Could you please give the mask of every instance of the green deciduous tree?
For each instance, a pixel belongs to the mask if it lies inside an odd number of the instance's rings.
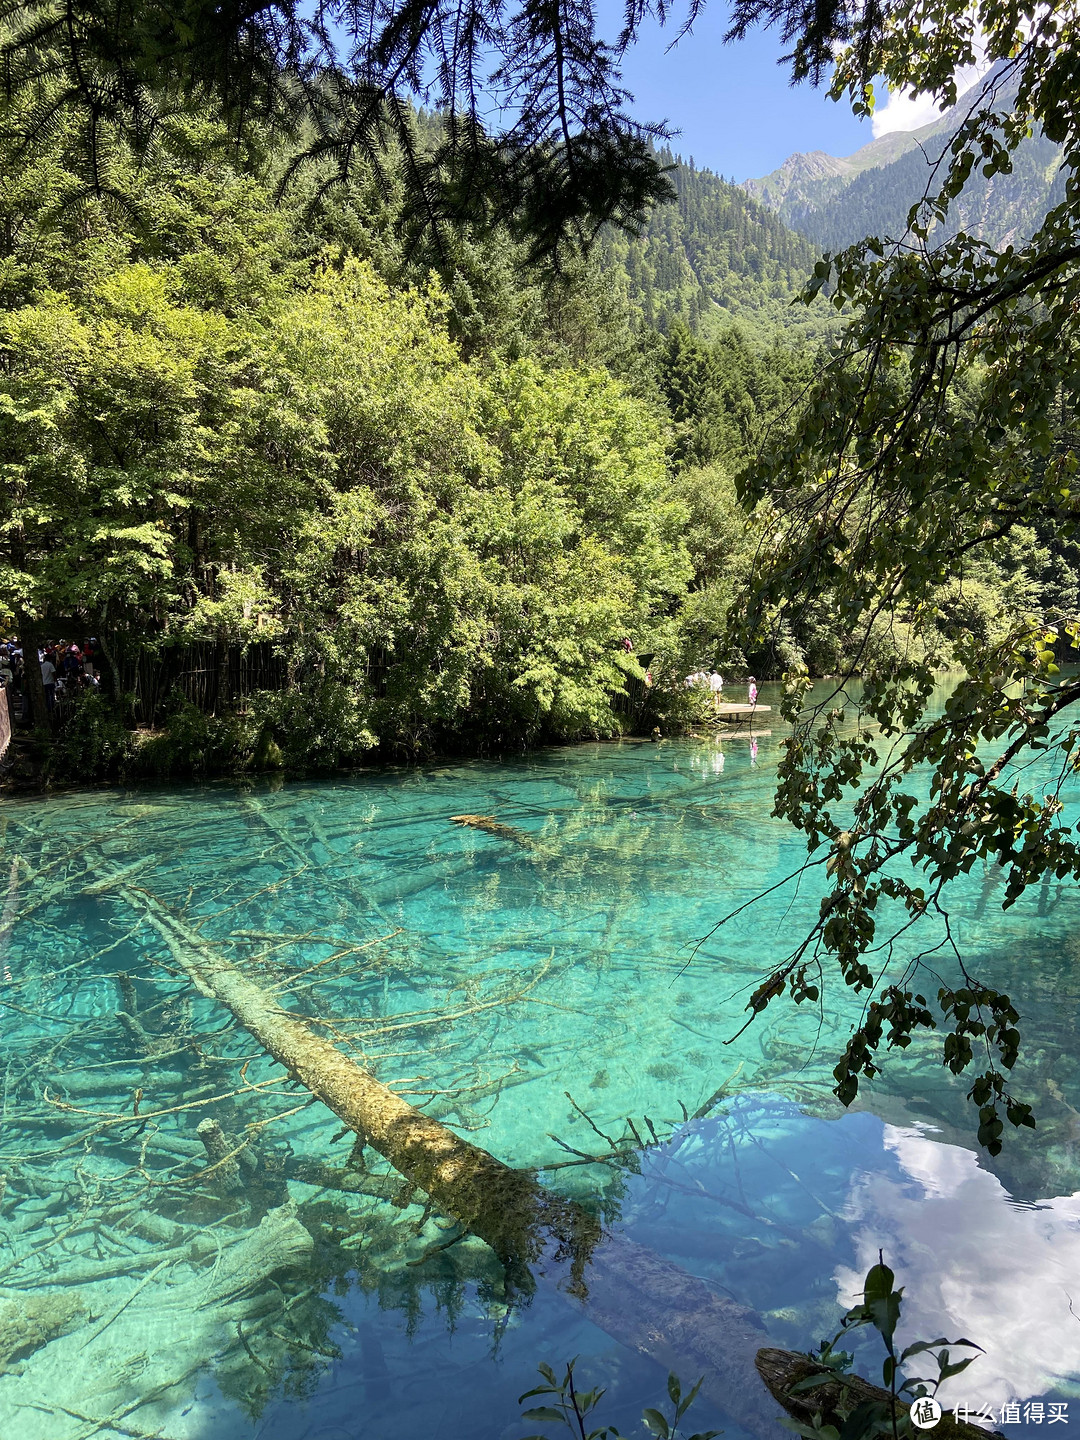
[[[28,616],[75,616],[125,649],[159,653],[194,639],[235,646],[270,639],[298,671],[346,685],[364,725],[388,746],[418,747],[469,733],[480,744],[613,729],[611,699],[626,683],[616,650],[624,632],[647,637],[683,584],[686,564],[678,534],[682,511],[667,493],[663,445],[652,408],[630,397],[608,375],[498,357],[470,366],[447,331],[447,300],[440,287],[396,292],[358,260],[299,268],[284,219],[267,210],[268,233],[219,225],[217,194],[194,183],[168,188],[151,245],[141,238],[132,259],[112,234],[107,266],[95,251],[71,271],[66,292],[43,283],[31,299],[0,314],[0,454],[4,468],[0,592],[7,609]]]

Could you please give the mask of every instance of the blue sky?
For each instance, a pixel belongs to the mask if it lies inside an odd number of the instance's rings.
[[[635,98],[633,113],[643,120],[665,120],[679,133],[671,144],[679,154],[736,181],[768,174],[795,151],[823,150],[844,157],[887,129],[906,129],[926,122],[932,115],[910,114],[899,96],[889,107],[894,115],[877,114],[874,126],[855,120],[846,104],[833,102],[806,84],[791,88],[786,68],[775,63],[786,47],[774,31],[754,31],[747,40],[726,46],[722,42],[728,11],[722,0],[712,0],[689,35],[670,53],[664,53],[678,29],[678,21],[662,29],[649,23],[637,47],[626,57],[623,75]],[[598,7],[603,32],[614,37],[620,25],[622,5],[602,0]]]

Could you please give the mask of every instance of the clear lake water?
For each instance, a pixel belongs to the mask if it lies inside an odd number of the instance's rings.
[[[755,1310],[776,1345],[805,1348],[834,1331],[880,1247],[905,1287],[903,1338],[967,1335],[987,1352],[945,1394],[977,1404],[1069,1402],[1080,1426],[1080,895],[1055,881],[1003,913],[999,873],[980,864],[955,892],[958,936],[978,971],[1013,995],[1027,1037],[1014,1088],[1036,1106],[1038,1130],[1009,1136],[997,1161],[977,1151],[967,1083],[943,1070],[934,1037],[921,1037],[844,1113],[831,1095],[832,1069],[862,1002],[830,978],[824,1011],[778,1002],[737,1038],[750,991],[801,936],[817,906],[816,880],[769,890],[801,863],[801,840],[770,814],[778,729],[721,739],[585,744],[510,759],[437,764],[322,781],[104,790],[5,803],[0,811],[0,1175],[0,1435],[40,1440],[141,1435],[183,1440],[515,1440],[538,1429],[520,1420],[516,1397],[536,1382],[535,1365],[579,1359],[582,1377],[608,1386],[602,1417],[639,1436],[641,1408],[663,1397],[665,1371],[610,1339],[575,1301],[546,1289],[508,1304],[492,1254],[404,1196],[368,1152],[383,1198],[321,1187],[311,1165],[346,1166],[351,1142],[331,1113],[296,1090],[215,1001],[191,990],[145,915],[121,898],[115,877],[160,903],[409,1098],[512,1166],[545,1167],[546,1182],[600,1208],[607,1223]],[[315,1241],[300,1269],[252,1288],[214,1289],[265,1212],[287,1201]],[[237,1186],[205,1183],[197,1128],[209,1115],[259,1157]],[[650,1144],[630,1166],[582,1162],[633,1128]],[[689,1418],[740,1435],[730,1419],[702,1400]],[[495,817],[509,836],[451,822],[459,813]],[[860,1357],[875,1375],[880,1359],[871,1344]],[[902,954],[934,947],[929,933]],[[951,974],[940,952],[925,964]]]

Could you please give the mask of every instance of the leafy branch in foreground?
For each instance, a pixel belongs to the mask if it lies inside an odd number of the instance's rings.
[[[594,1411],[606,1392],[601,1387],[579,1392],[575,1384],[574,1372],[577,1361],[577,1356],[567,1363],[564,1376],[560,1379],[549,1365],[541,1363],[537,1368],[545,1382],[520,1396],[518,1404],[538,1396],[550,1397],[552,1403],[524,1410],[522,1418],[563,1425],[579,1440],[626,1440],[615,1426],[605,1425],[586,1430],[586,1418]],[[701,1385],[701,1379],[684,1395],[677,1375],[668,1375],[667,1389],[672,1408],[670,1420],[661,1410],[650,1407],[643,1410],[642,1419],[650,1434],[658,1440],[677,1440],[678,1425],[696,1398]],[[686,1440],[714,1440],[722,1431],[705,1431],[689,1436]],[[548,1440],[547,1436],[535,1435],[524,1440]]]
[[[837,1096],[847,1104],[878,1070],[881,1046],[904,1049],[918,1031],[945,1028],[942,1061],[957,1076],[977,1065],[969,1094],[979,1111],[979,1141],[996,1155],[1005,1122],[1030,1127],[1032,1110],[1007,1084],[1021,1047],[1019,1011],[1009,995],[984,982],[958,943],[954,884],[981,861],[1009,907],[1035,883],[1080,878],[1080,839],[1064,812],[1066,787],[1075,772],[1080,730],[1067,716],[1080,698],[1080,682],[1060,678],[1059,660],[1075,651],[1080,625],[1072,600],[1054,609],[1017,593],[985,632],[971,625],[971,597],[986,566],[1009,563],[1010,545],[1032,532],[1066,542],[1078,534],[1076,423],[1080,390],[1080,94],[1073,80],[1078,20],[1073,8],[933,2],[823,11],[841,48],[833,89],[868,111],[874,75],[952,103],[957,65],[973,63],[977,34],[993,67],[900,237],[871,237],[819,263],[807,295],[827,291],[850,318],[835,353],[781,435],[742,478],[742,498],[771,518],[735,629],[738,642],[769,645],[826,595],[852,643],[840,677],[822,700],[809,695],[808,677],[789,667],[783,712],[794,728],[781,765],[775,812],[805,834],[809,866],[823,868],[828,887],[812,930],[751,997],[752,1018],[787,989],[797,1002],[821,1002],[826,958],[867,1004],[835,1072]],[[988,177],[1008,175],[1016,148],[1036,127],[1061,147],[1060,199],[1034,234],[996,250],[975,234],[946,234],[944,221],[976,165]],[[799,28],[797,6],[745,5],[738,14]],[[942,711],[933,696],[945,669],[962,675]],[[939,931],[920,951],[908,935],[928,917]],[[795,55],[813,73],[813,46],[804,34]],[[885,659],[872,641],[883,625],[895,641]]]
[[[106,151],[117,132],[138,150],[176,112],[206,104],[224,117],[239,146],[258,151],[268,132],[297,142],[297,155],[285,179],[314,164],[324,190],[342,184],[364,164],[381,176],[389,152],[401,153],[409,222],[438,241],[453,221],[510,223],[542,256],[591,237],[604,222],[630,226],[671,190],[650,143],[667,132],[633,118],[619,71],[620,45],[598,35],[594,8],[585,0],[505,6],[498,0],[404,0],[389,6],[378,0],[260,0],[245,6],[151,0],[5,0],[0,6],[0,51],[7,94],[23,90],[35,100],[27,125],[28,142],[50,132],[59,123],[73,123],[88,192],[100,196],[107,188]],[[414,124],[417,102],[447,118],[437,144],[428,146]]]

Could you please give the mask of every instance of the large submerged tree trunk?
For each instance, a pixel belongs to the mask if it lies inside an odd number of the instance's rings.
[[[526,1264],[538,1259],[548,1234],[556,1238],[578,1271],[602,1233],[597,1219],[542,1188],[531,1173],[512,1168],[414,1108],[318,1034],[302,1018],[281,1008],[266,992],[180,920],[142,890],[122,884],[118,892],[144,914],[200,991],[220,1001],[271,1056],[406,1178],[429,1195],[436,1205],[490,1245],[508,1266]]]
[[[709,1285],[624,1237],[604,1234],[597,1218],[580,1206],[545,1189],[531,1172],[513,1169],[410,1105],[317,1033],[302,1017],[288,1011],[151,894],[118,878],[114,891],[142,915],[165,941],[173,958],[203,995],[218,1000],[276,1061],[449,1216],[489,1244],[519,1282],[535,1271],[615,1339],[694,1380],[703,1375],[703,1392],[756,1437],[777,1436],[776,1413],[754,1369],[754,1356],[768,1336],[752,1311],[714,1292]]]

